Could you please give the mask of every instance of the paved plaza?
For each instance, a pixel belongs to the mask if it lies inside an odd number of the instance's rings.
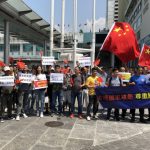
[[[43,118],[33,117],[29,117],[25,119],[21,118],[21,121],[18,122],[14,120],[10,120],[0,124],[0,149],[5,150],[113,150],[136,150],[134,149],[141,150],[150,150],[150,145],[149,143],[150,139],[150,124],[143,124],[136,122],[137,123],[124,122],[120,122],[100,120],[92,120],[89,122],[84,119],[79,119],[77,118],[71,119],[68,117],[63,117],[59,118],[56,116],[52,117],[46,116]],[[58,121],[63,123],[63,125],[58,127],[50,127],[46,126],[46,123],[51,121]]]

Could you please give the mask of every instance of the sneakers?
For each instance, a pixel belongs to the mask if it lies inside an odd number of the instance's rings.
[[[43,112],[40,113],[40,118],[41,118],[45,117],[43,116]]]
[[[74,118],[74,114],[72,114],[71,113],[70,118]]]
[[[24,113],[23,116],[25,118],[29,117]]]
[[[87,121],[90,121],[91,120],[90,116],[87,116]]]
[[[78,115],[79,120],[80,119],[83,119],[82,115]]]
[[[16,116],[16,121],[20,121],[20,117],[18,116]]]
[[[2,123],[4,123],[4,121],[2,117],[0,121]]]
[[[93,115],[93,119],[97,120],[99,118],[95,115]]]

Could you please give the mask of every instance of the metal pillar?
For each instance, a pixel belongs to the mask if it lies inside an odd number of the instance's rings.
[[[47,43],[45,39],[43,46],[44,50],[43,52],[44,56],[47,56]]]
[[[74,24],[73,22],[74,26],[74,45],[73,58],[73,65],[75,68],[76,64],[76,55],[77,41],[77,0],[74,0],[74,4],[73,2],[74,8],[74,22],[73,20]]]
[[[64,28],[65,14],[65,0],[62,0],[62,15],[61,28],[61,48],[64,48]]]
[[[9,21],[5,20],[4,23],[4,63],[8,65],[9,65],[9,57],[10,47],[10,43],[9,38],[10,40],[9,33]]]
[[[115,55],[111,53],[111,67],[114,67],[115,63]]]
[[[91,60],[91,64],[92,62],[91,67],[95,66],[94,65],[93,63],[95,59],[95,14],[96,4],[96,0],[93,0],[93,15],[92,28],[92,47]]]
[[[36,56],[36,46],[37,45],[33,44],[33,56]]]
[[[50,32],[50,56],[53,56],[53,36],[54,22],[54,0],[51,0],[51,19]]]

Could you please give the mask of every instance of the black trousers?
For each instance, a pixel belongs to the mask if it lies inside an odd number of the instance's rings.
[[[140,114],[140,119],[144,119],[144,108],[140,108],[139,110]],[[135,109],[131,109],[131,112],[132,118],[135,118]]]
[[[96,95],[89,95],[89,103],[87,107],[87,116],[91,116],[90,111],[91,113],[92,104],[93,106],[93,116],[94,114],[95,116],[98,111],[98,101]]]
[[[114,116],[117,120],[119,117],[119,109],[115,109],[114,114]],[[108,108],[107,111],[107,119],[111,118],[110,117],[112,108]]]

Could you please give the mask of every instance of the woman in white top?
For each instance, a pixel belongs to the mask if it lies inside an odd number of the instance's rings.
[[[37,105],[37,116],[43,117],[44,106],[45,94],[46,88],[40,88],[42,89],[38,89],[36,90],[37,94],[36,107]],[[41,66],[37,66],[36,72],[37,70],[36,76],[36,80],[40,80],[40,81],[44,80],[48,80],[46,79],[46,75],[43,73],[42,68]]]

